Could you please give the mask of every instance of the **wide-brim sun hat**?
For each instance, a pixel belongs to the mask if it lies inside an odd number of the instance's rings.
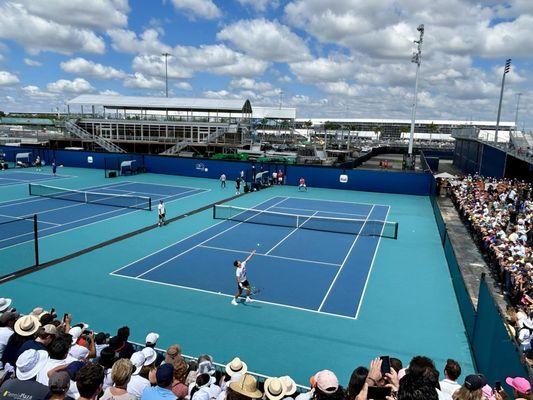
[[[234,391],[245,396],[256,399],[261,398],[263,395],[261,391],[257,387],[257,381],[255,377],[249,374],[244,374],[239,381],[230,383],[230,388]]]
[[[267,378],[264,383],[264,394],[267,399],[272,400],[280,400],[285,397],[285,393],[284,386],[282,382],[279,378]]]
[[[0,298],[0,312],[3,312],[7,310],[11,304],[12,303],[12,299],[8,298]]]
[[[21,354],[18,358],[16,362],[16,377],[20,380],[24,381],[29,380],[33,378],[40,372],[50,358],[46,350],[42,350],[28,349]]]
[[[130,359],[135,368],[134,373],[133,371],[132,375],[138,375],[140,372],[143,366],[146,359],[145,355],[142,351],[138,351],[138,352],[133,353]]]
[[[286,396],[290,396],[297,392],[297,387],[295,382],[291,377],[287,376],[283,376],[279,378],[281,381],[284,387],[285,393]]]
[[[147,347],[142,350],[142,352],[145,356],[145,360],[144,365],[149,365],[155,362],[157,358],[157,354],[154,349],[150,348],[151,347]]]
[[[21,336],[26,337],[31,336],[37,332],[40,326],[40,322],[35,316],[31,315],[25,315],[27,316],[20,317],[15,323],[14,327],[14,331]]]
[[[247,364],[241,360],[237,357],[235,357],[232,361],[225,366],[225,371],[229,376],[233,376],[233,375],[238,373],[243,374],[245,374],[248,370]]]

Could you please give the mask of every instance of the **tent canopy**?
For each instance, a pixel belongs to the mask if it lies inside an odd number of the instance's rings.
[[[457,179],[458,177],[446,172],[442,173],[440,173],[436,175],[435,174],[435,178],[450,179]]]

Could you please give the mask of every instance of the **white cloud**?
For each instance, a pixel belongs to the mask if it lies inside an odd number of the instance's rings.
[[[24,60],[23,60],[26,65],[33,67],[38,67],[42,65],[42,63],[38,61],[28,58],[24,58]]]
[[[69,93],[78,93],[91,92],[95,90],[89,82],[82,78],[77,78],[73,80],[60,79],[54,82],[47,84],[46,88],[49,92],[58,93],[66,92]]]
[[[23,5],[19,3],[6,2],[0,5],[0,38],[13,40],[24,46],[30,54],[37,54],[43,51],[53,51],[64,54],[69,54],[75,51],[101,54],[105,52],[105,43],[102,37],[98,36],[92,31],[88,29],[75,27],[71,25],[62,25],[58,23],[29,13]]]
[[[124,53],[137,53],[153,55],[159,55],[164,52],[170,52],[172,51],[171,47],[162,43],[159,38],[160,33],[157,29],[150,28],[143,31],[143,33],[138,36],[135,32],[125,29],[113,29],[106,31],[112,41],[111,47],[116,51]]]
[[[193,89],[191,84],[187,82],[179,82],[174,84],[175,87],[181,90],[184,90],[189,91]]]
[[[243,78],[237,79],[237,78],[230,81],[230,87],[235,88],[240,88],[249,90],[264,91],[272,89],[272,85],[267,82],[258,82],[253,79],[249,78]]]
[[[216,91],[208,90],[210,91],[206,91],[203,93],[205,97],[210,98],[240,98],[240,96],[238,96],[226,90],[222,90]]]
[[[42,91],[38,86],[32,85],[27,85],[22,88],[22,94],[29,98],[34,99],[50,99],[55,98],[59,95],[56,93],[51,93],[46,91]]]
[[[165,82],[160,79],[152,77],[147,77],[140,72],[136,72],[135,74],[126,78],[124,82],[125,87],[133,88],[150,89],[161,89],[165,87]]]
[[[309,50],[303,40],[286,26],[276,21],[271,21],[264,19],[255,19],[251,20],[241,20],[222,29],[217,35],[218,40],[226,40],[232,43],[234,46],[248,54],[265,61],[269,61],[288,62],[308,59],[310,56]]]
[[[73,74],[92,77],[92,78],[105,80],[108,79],[120,79],[126,77],[126,72],[107,66],[79,57],[60,63],[60,67],[66,72]]]
[[[151,76],[164,79],[165,75],[165,62],[163,57],[154,55],[153,56],[143,55],[139,55],[133,58],[132,69],[146,76]],[[168,60],[168,77],[172,79],[175,78],[179,79],[190,78],[193,74],[192,70],[184,67],[178,64],[170,57]]]
[[[212,0],[172,0],[172,3],[177,11],[183,12],[191,18],[198,17],[208,19],[214,19],[219,18],[222,14],[220,10]]]
[[[247,7],[251,7],[257,11],[260,12],[264,12],[269,8],[275,9],[279,7],[279,1],[277,0],[238,0],[241,5]]]
[[[10,72],[6,71],[0,71],[0,86],[11,86],[16,84],[19,83],[19,78],[14,74]]]
[[[100,91],[99,93],[100,95],[115,96],[117,96],[121,94],[113,90],[107,89],[103,91]]]
[[[355,72],[356,66],[353,60],[345,59],[336,60],[332,58],[318,58],[312,60],[293,63],[290,64],[291,71],[298,77],[298,79],[304,82],[335,81],[351,77]]]
[[[339,81],[335,82],[328,82],[319,84],[319,87],[325,92],[331,94],[341,95],[350,97],[357,96],[361,94],[360,88],[356,85],[350,84],[345,81]]]

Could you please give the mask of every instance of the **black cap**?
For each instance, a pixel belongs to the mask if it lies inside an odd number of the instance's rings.
[[[474,375],[468,375],[465,379],[464,385],[467,389],[471,391],[475,391],[480,389],[484,387],[487,383],[487,381],[483,374],[476,374]]]

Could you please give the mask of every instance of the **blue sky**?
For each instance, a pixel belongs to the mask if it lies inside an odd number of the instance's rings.
[[[162,52],[169,51],[169,95],[178,97],[248,98],[256,105],[277,105],[282,91],[283,105],[296,107],[298,117],[326,117],[409,118],[415,67],[410,61],[417,27],[422,22],[426,29],[421,74],[419,116],[423,118],[469,120],[495,120],[502,66],[506,58],[514,58],[512,71],[508,77],[502,118],[513,121],[517,95],[522,92],[519,125],[531,130],[531,81],[533,45],[533,2],[525,0],[475,2],[471,0],[374,0],[370,2],[363,0],[129,0],[0,0],[0,109],[8,111],[47,111],[56,107],[63,109],[66,100],[83,93],[94,93],[157,96],[164,95],[164,84]]]

